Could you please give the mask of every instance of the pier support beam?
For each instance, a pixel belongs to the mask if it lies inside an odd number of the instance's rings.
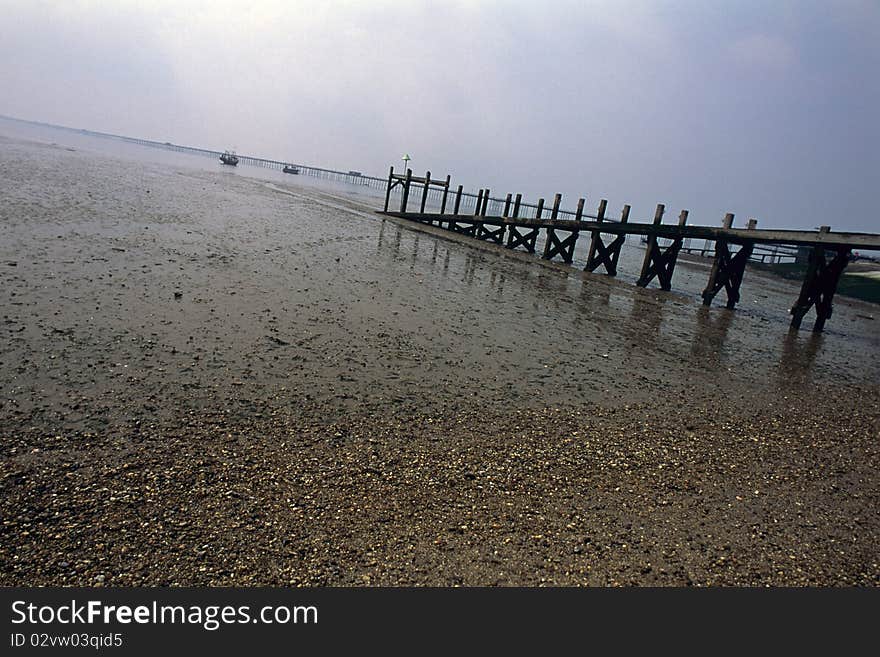
[[[445,185],[443,190],[441,206],[440,213],[441,216],[445,214],[447,202],[449,187],[451,180],[451,175],[448,174],[446,178]],[[438,220],[438,224],[440,223]]]
[[[511,249],[515,249],[521,246],[529,253],[535,253],[536,247],[536,241],[540,232],[540,228],[525,228],[513,225],[507,225],[507,237],[506,248]],[[514,217],[518,216],[519,208],[520,210],[521,195],[517,194],[515,201],[514,213]],[[536,218],[540,220],[544,204],[544,200],[542,197],[538,202]]]
[[[704,306],[710,306],[715,296],[723,287],[726,291],[727,297],[727,309],[733,309],[740,298],[739,290],[743,279],[746,264],[752,252],[754,246],[754,242],[745,242],[736,254],[731,254],[727,240],[718,239],[715,244],[715,257],[707,286],[702,293],[703,302]],[[732,227],[734,215],[729,213],[725,216],[723,227],[728,229]]]
[[[404,185],[401,196],[400,212],[405,214],[407,207],[409,193],[412,175],[412,170],[407,168],[406,172],[406,176],[403,185]]]
[[[849,261],[851,252],[849,247],[839,247],[829,261],[827,259],[825,247],[815,246],[812,251],[809,264],[799,297],[789,313],[792,315],[791,330],[798,330],[806,313],[815,305],[817,316],[813,327],[813,332],[821,332],[827,319],[832,316],[832,301],[841,275]],[[820,230],[827,232],[830,228],[823,226]]]
[[[641,272],[637,285],[645,288],[655,277],[659,279],[661,289],[668,292],[671,288],[671,280],[678,255],[683,243],[683,238],[675,238],[669,246],[664,250],[658,244],[657,237],[652,235],[649,239]],[[681,210],[678,226],[684,226],[687,220],[688,210]],[[662,206],[658,206],[659,216],[662,220]],[[659,224],[658,215],[655,214],[654,225]]]
[[[617,264],[622,246],[625,242],[626,236],[623,232],[606,246],[599,230],[593,230],[591,234],[591,241],[585,271],[594,272],[600,265],[604,266],[609,276],[617,276]],[[597,213],[597,222],[603,222],[607,204],[606,200],[602,198]],[[620,223],[627,223],[630,211],[630,205],[624,205]]]
[[[489,225],[495,228],[487,228],[485,220],[489,200],[490,190],[486,189],[483,198],[483,202],[480,211],[480,216],[483,221],[476,225],[476,231],[474,235],[477,239],[493,242],[497,244],[503,244],[506,226],[502,223],[496,223],[490,222]],[[511,197],[508,193],[508,202]]]
[[[478,226],[481,222],[478,217],[469,215],[458,215],[450,218],[449,225],[449,229],[453,232],[475,237]]]
[[[569,232],[568,236],[564,238],[557,237],[556,229],[548,227],[547,236],[542,257],[547,260],[552,260],[555,256],[560,255],[565,263],[570,264],[572,263],[575,245],[579,235],[577,230]],[[581,198],[578,203],[575,221],[581,221],[585,199]],[[554,203],[552,218],[556,219],[558,215],[559,206],[561,199],[561,195],[557,194]]]
[[[384,206],[384,211],[387,212],[389,207],[390,195],[392,190],[395,185],[394,180],[394,168],[392,165],[390,168],[386,191],[385,201]]]
[[[475,238],[486,241],[490,241],[500,245],[504,243],[504,238],[506,227],[504,224],[496,225],[497,224],[487,224],[490,226],[494,226],[492,228],[488,227],[486,222],[477,223]]]
[[[422,195],[420,207],[420,214],[424,214],[427,201],[430,189],[431,177],[430,171],[427,171],[424,181],[424,185]],[[430,220],[429,223],[433,223]]]
[[[511,249],[515,249],[521,246],[529,253],[535,253],[536,247],[536,241],[540,231],[540,228],[529,228],[525,229],[512,225],[507,225],[507,237],[506,248]]]

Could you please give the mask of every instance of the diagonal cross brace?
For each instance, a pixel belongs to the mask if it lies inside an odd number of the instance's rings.
[[[515,249],[521,245],[530,253],[534,253],[536,240],[540,230],[539,228],[530,229],[522,233],[517,226],[509,226],[506,248],[511,249]]]
[[[450,222],[449,228],[451,231],[470,236],[476,236],[476,232],[478,227],[478,223],[471,223],[468,225],[462,225],[462,223],[470,223],[466,221],[462,222],[460,219],[455,222]]]
[[[648,251],[647,265],[636,284],[641,287],[646,287],[656,276],[659,280],[661,289],[668,292],[671,288],[671,280],[678,255],[683,243],[683,239],[677,237],[664,251],[658,244],[656,240],[651,240]]]
[[[478,225],[475,237],[482,240],[491,241],[497,244],[503,244],[504,235],[506,228],[503,224],[493,229],[488,228],[484,222]]]
[[[727,309],[733,309],[740,298],[739,291],[745,271],[745,266],[755,245],[751,242],[744,243],[740,249],[735,255],[731,254],[727,242],[723,240],[716,240],[716,254],[708,283],[702,294],[704,306],[710,306],[715,295],[724,287],[728,298],[727,303]]]
[[[603,241],[600,233],[595,231],[592,238],[591,249],[585,269],[587,271],[592,272],[596,270],[600,265],[604,265],[606,271],[609,276],[617,276],[617,264],[621,248],[625,241],[626,235],[622,233],[620,234],[606,246]]]
[[[556,229],[549,228],[547,232],[547,237],[542,258],[551,261],[553,257],[560,255],[565,263],[570,264],[573,259],[575,245],[579,235],[578,231],[574,231],[564,238],[560,238],[557,234]]]

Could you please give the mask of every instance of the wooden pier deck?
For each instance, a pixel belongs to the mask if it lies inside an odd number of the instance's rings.
[[[578,238],[585,233],[590,235],[585,271],[593,272],[602,266],[608,275],[616,276],[620,252],[628,235],[645,236],[647,240],[644,260],[637,284],[644,287],[656,279],[663,290],[670,290],[678,256],[687,238],[714,241],[714,255],[709,279],[702,295],[704,305],[709,306],[720,291],[725,290],[728,308],[733,309],[740,298],[740,288],[748,261],[757,244],[809,249],[809,262],[799,297],[790,309],[792,330],[799,329],[805,315],[815,307],[816,315],[813,331],[821,331],[832,313],[832,302],[840,277],[855,249],[880,250],[880,235],[871,233],[835,232],[827,225],[814,230],[757,229],[757,220],[751,218],[744,228],[733,228],[734,214],[727,213],[720,227],[688,225],[688,210],[682,210],[676,223],[663,224],[665,205],[658,204],[652,222],[629,221],[631,207],[624,204],[619,220],[606,218],[607,200],[600,200],[595,214],[585,214],[585,198],[580,198],[574,212],[561,210],[561,195],[556,193],[547,217],[544,199],[539,199],[533,216],[520,216],[523,206],[522,195],[507,195],[504,201],[490,198],[488,189],[480,189],[472,213],[461,213],[462,185],[458,186],[452,201],[453,211],[446,213],[450,192],[450,175],[441,180],[433,179],[428,171],[424,177],[414,177],[410,169],[403,175],[395,173],[392,166],[388,176],[383,214],[440,226],[449,230],[506,247],[535,253],[539,234],[544,231],[543,259],[558,258],[571,265]],[[439,212],[426,211],[426,204],[432,193],[440,202]],[[400,186],[400,207],[390,210],[391,193]],[[418,212],[408,209],[412,188],[420,198]],[[504,206],[499,215],[486,214],[490,201],[497,207]],[[661,238],[669,243],[660,245]]]

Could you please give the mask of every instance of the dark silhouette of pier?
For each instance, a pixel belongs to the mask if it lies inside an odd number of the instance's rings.
[[[698,239],[714,242],[711,272],[701,300],[709,307],[716,295],[724,289],[728,308],[733,310],[740,299],[740,289],[747,263],[757,247],[769,247],[777,252],[791,253],[806,250],[809,258],[800,294],[790,310],[792,330],[799,329],[805,315],[814,307],[816,314],[813,330],[819,332],[832,314],[832,302],[841,275],[852,256],[853,249],[880,250],[880,235],[867,233],[832,232],[830,226],[821,226],[817,231],[757,229],[757,220],[750,219],[745,228],[733,228],[734,214],[726,213],[721,227],[689,225],[687,210],[682,210],[674,224],[664,224],[665,205],[658,204],[651,222],[630,221],[630,205],[624,205],[619,220],[607,217],[607,200],[600,200],[595,215],[585,212],[585,198],[580,198],[574,211],[561,209],[562,194],[556,194],[549,209],[542,198],[533,206],[523,203],[522,194],[507,194],[504,200],[491,198],[489,189],[481,189],[469,208],[464,205],[470,200],[460,184],[454,194],[450,195],[450,176],[433,180],[429,171],[422,177],[415,177],[409,168],[405,174],[396,174],[391,166],[387,180],[383,214],[440,226],[448,230],[505,247],[535,253],[539,236],[544,233],[543,258],[572,264],[578,238],[585,233],[590,235],[585,270],[593,273],[602,267],[609,276],[616,276],[620,252],[628,236],[638,235],[646,242],[645,254],[637,285],[645,287],[656,280],[662,290],[670,290],[675,267],[685,240]],[[418,196],[418,211],[410,211],[408,207],[413,190]],[[399,191],[399,210],[390,210],[391,194]],[[440,205],[439,211],[426,211],[429,199]]]

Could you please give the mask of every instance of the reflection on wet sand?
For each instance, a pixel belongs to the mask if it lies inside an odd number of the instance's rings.
[[[399,226],[395,226],[395,231],[393,251],[395,258],[397,258],[400,256],[400,252],[402,236],[402,228]]]
[[[783,339],[780,359],[776,369],[777,380],[780,388],[796,385],[803,386],[812,380],[817,355],[823,343],[824,333],[789,331]]]
[[[581,282],[580,298],[582,303],[585,308],[594,304],[606,308],[610,306],[611,292],[611,287],[603,283],[594,283],[585,277]]]
[[[419,250],[419,234],[420,233],[416,232],[413,239],[413,245],[411,261],[412,267],[410,268],[414,268],[418,256]]]
[[[647,333],[651,335],[657,334],[664,320],[664,308],[669,299],[669,295],[659,295],[655,296],[645,290],[635,289],[633,296],[633,301],[629,315],[629,321],[634,324],[639,324],[645,328]]]
[[[471,253],[466,253],[465,258],[464,269],[461,280],[468,286],[473,286],[474,283],[475,273],[477,266],[477,258]]]
[[[728,332],[735,316],[735,311],[724,308],[714,309],[700,305],[696,313],[695,331],[691,349],[691,357],[710,367],[721,363],[725,355],[725,347],[728,340]]]
[[[505,275],[502,273],[497,271],[494,267],[490,272],[490,277],[489,284],[490,288],[496,292],[495,299],[500,300],[503,296],[504,291]]]
[[[382,218],[380,224],[378,234],[378,238],[376,252],[379,255],[382,251],[384,236],[385,229],[388,222],[385,218]]]

